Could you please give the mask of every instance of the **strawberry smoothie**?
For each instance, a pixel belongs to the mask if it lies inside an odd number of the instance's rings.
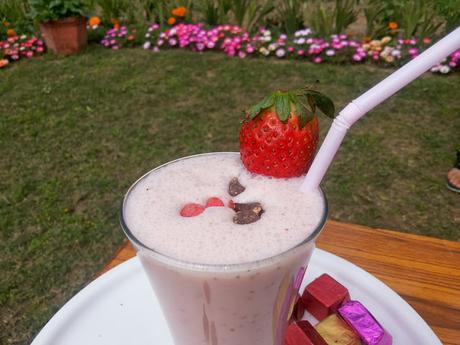
[[[327,206],[324,196],[320,192],[307,195],[297,191],[304,178],[276,179],[248,173],[243,166],[238,153],[213,153],[188,157],[166,164],[146,174],[133,185],[125,197],[121,215],[122,227],[135,247],[153,288],[160,302],[176,345],[282,345],[284,333],[309,259],[314,248],[314,240],[323,226],[326,218]],[[234,205],[243,205],[257,203],[264,209],[260,215],[247,224],[238,224]],[[181,216],[183,206],[192,203],[204,206],[210,197],[218,198],[225,206],[206,207],[203,212],[193,217]],[[233,196],[229,195],[229,183],[235,177],[244,190]],[[214,198],[212,204],[220,205]]]

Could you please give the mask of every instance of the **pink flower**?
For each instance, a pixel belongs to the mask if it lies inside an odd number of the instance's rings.
[[[32,51],[28,51],[26,54],[27,59],[28,58],[32,58],[34,54]]]
[[[358,54],[354,54],[352,58],[354,61],[358,62],[362,60],[362,57]]]
[[[289,52],[293,52],[294,51],[294,47],[290,46],[287,48],[288,53]]]
[[[297,55],[302,56],[300,55],[304,55],[305,51],[301,49],[297,51]]]
[[[246,53],[243,51],[239,51],[238,55],[239,55],[240,58],[245,58],[246,57]]]
[[[313,60],[314,63],[321,63],[322,61],[321,57],[315,57]]]
[[[44,49],[42,46],[38,46],[40,47],[37,47],[36,51],[38,52],[36,53],[41,53],[45,50]]]

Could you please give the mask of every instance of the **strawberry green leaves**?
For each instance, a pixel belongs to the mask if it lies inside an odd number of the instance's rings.
[[[318,109],[324,114],[330,118],[334,118],[335,108],[333,103],[330,98],[315,90],[309,88],[305,88],[296,92],[291,92],[277,91],[265,97],[262,101],[251,107],[247,113],[250,120],[254,119],[262,110],[273,107],[280,121],[287,122],[292,112],[298,116],[301,129],[313,118]]]
[[[260,102],[250,108],[248,112],[249,118],[252,119],[256,117],[260,112],[262,110],[270,107],[274,105],[275,98],[274,94],[270,94],[272,95],[267,96]]]
[[[335,110],[334,104],[330,98],[319,92],[314,90],[307,89],[304,92],[303,96],[306,96],[309,104],[313,113],[315,113],[317,108],[325,115],[330,118],[334,118]]]
[[[291,98],[289,94],[287,93],[277,92],[275,95],[275,109],[279,119],[283,122],[286,122],[289,118],[291,111]]]

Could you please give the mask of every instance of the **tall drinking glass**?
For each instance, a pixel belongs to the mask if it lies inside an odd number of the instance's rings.
[[[282,345],[285,331],[308,263],[315,246],[315,240],[325,224],[327,216],[327,202],[322,192],[323,206],[320,221],[309,236],[292,248],[282,253],[260,260],[238,264],[218,265],[189,262],[165,255],[142,243],[127,226],[126,217],[126,206],[129,201],[129,196],[135,185],[151,173],[182,160],[196,156],[191,156],[167,163],[151,171],[139,179],[128,191],[124,199],[120,215],[120,220],[123,230],[135,248],[153,289],[159,300],[173,338],[176,345]],[[237,153],[211,153],[206,155],[221,155]]]

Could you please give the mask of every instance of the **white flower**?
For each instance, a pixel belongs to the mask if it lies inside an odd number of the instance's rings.
[[[400,58],[401,54],[400,50],[396,49],[394,49],[391,51],[391,55],[397,58]]]
[[[277,50],[276,51],[275,53],[278,58],[281,58],[285,56],[285,50],[282,48],[281,48]]]
[[[176,34],[176,29],[174,28],[170,30],[170,36],[172,36]]]
[[[300,44],[304,44],[305,43],[305,39],[302,37],[298,39],[297,40],[295,43]]]
[[[150,38],[151,34],[150,36],[150,33],[146,33],[145,36],[145,38]]]
[[[22,40],[24,40],[28,37],[25,35],[21,35],[20,38]]]
[[[271,31],[269,30],[265,30],[263,33],[264,36],[271,36]]]
[[[440,66],[438,65],[434,66],[429,70],[434,73],[439,72]]]
[[[262,37],[261,40],[265,42],[270,42],[272,40],[271,36],[264,36],[266,37]]]
[[[325,50],[327,51],[325,52],[327,56],[333,56],[335,55],[335,51],[332,49],[327,49],[329,50]]]
[[[143,49],[147,50],[148,49],[151,47],[151,42],[147,41],[143,44]]]
[[[277,44],[273,43],[269,45],[268,48],[269,51],[273,51],[276,50],[277,46]]]
[[[444,66],[441,66],[439,70],[442,74],[446,74],[450,72],[450,67],[446,65],[442,65]]]

